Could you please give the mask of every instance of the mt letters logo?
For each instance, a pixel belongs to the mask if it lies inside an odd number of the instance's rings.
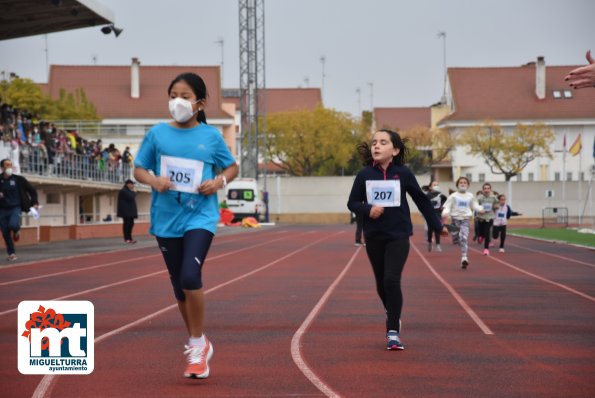
[[[18,307],[18,369],[23,374],[90,374],[94,368],[94,305],[88,301],[22,301]]]

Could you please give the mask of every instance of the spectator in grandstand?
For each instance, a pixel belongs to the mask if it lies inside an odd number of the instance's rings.
[[[443,206],[442,217],[445,218],[450,217],[453,225],[459,229],[458,232],[453,233],[453,241],[457,241],[461,249],[461,268],[465,269],[469,266],[469,261],[467,256],[468,250],[469,220],[472,218],[474,210],[481,214],[485,210],[478,204],[473,194],[467,191],[469,187],[469,180],[465,177],[459,177],[456,182],[457,191],[451,194],[447,199]]]
[[[401,286],[401,277],[410,248],[409,239],[413,231],[406,193],[410,195],[424,217],[430,229],[437,230],[443,229],[440,220],[436,215],[430,201],[421,189],[413,173],[404,164],[404,159],[408,150],[398,133],[385,129],[374,132],[371,144],[363,143],[357,147],[365,166],[357,175],[354,181],[347,205],[349,209],[364,218],[364,234],[366,242],[366,251],[374,273],[377,292],[387,313],[386,328],[386,349],[391,350],[404,350],[401,340],[401,316],[403,301]]]
[[[123,188],[119,191],[117,206],[117,216],[123,218],[123,228],[124,242],[127,244],[133,244],[138,242],[132,238],[132,232],[134,225],[134,219],[138,217],[136,199],[135,184],[133,180],[127,179]]]
[[[512,216],[518,216],[523,214],[513,211],[506,203],[506,199],[505,195],[501,194],[497,196],[499,203],[499,207],[496,213],[496,216],[494,220],[493,233],[493,237],[495,241],[500,238],[499,251],[501,253],[505,252],[504,246],[506,237],[507,221]]]
[[[190,336],[186,346],[187,366],[184,376],[191,378],[205,378],[209,376],[209,361],[213,354],[213,346],[204,334],[204,293],[202,281],[202,269],[220,217],[216,193],[237,175],[238,167],[218,130],[206,124],[205,105],[207,94],[205,83],[197,74],[185,73],[176,77],[171,83],[167,91],[169,98],[169,110],[174,120],[169,123],[161,123],[150,129],[145,136],[136,157],[134,174],[135,180],[152,186],[151,233],[156,237],[167,267],[179,309]],[[191,174],[189,170],[202,170]],[[215,175],[218,168],[222,174]]]
[[[591,55],[590,49],[586,54],[586,58],[588,63],[587,65],[575,69],[569,72],[569,74],[565,77],[565,81],[569,82],[569,85],[574,88],[577,89],[588,87],[595,87],[595,61]]]
[[[8,256],[8,261],[15,261],[17,258],[14,243],[20,239],[20,220],[21,212],[29,212],[31,207],[38,208],[37,192],[33,186],[22,176],[13,174],[12,161],[8,159],[3,159],[0,163],[0,167],[2,170],[0,177],[0,226],[5,243]]]
[[[122,154],[121,161],[123,177],[125,178],[129,178],[133,159],[133,155],[130,151],[130,148],[131,147],[127,146]]]

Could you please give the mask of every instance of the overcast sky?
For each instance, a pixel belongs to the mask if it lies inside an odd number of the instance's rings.
[[[306,87],[306,78],[310,87],[320,87],[322,78],[321,56],[325,56],[324,102],[326,106],[352,113],[359,113],[357,89],[361,90],[361,110],[370,109],[372,103],[370,83],[373,83],[373,106],[382,107],[428,106],[440,100],[443,89],[443,39],[436,35],[445,30],[447,67],[518,66],[544,55],[547,65],[581,65],[586,63],[584,55],[589,48],[595,52],[595,0],[589,0],[400,0],[265,0],[266,62],[266,87]],[[47,34],[49,64],[112,65],[129,65],[132,57],[138,57],[143,65],[218,65],[221,61],[221,48],[215,41],[224,39],[224,87],[239,87],[238,0],[95,0],[114,12],[116,26],[125,29],[119,37],[101,34],[99,27]],[[44,35],[0,41],[0,71],[13,72],[37,82],[47,82]]]

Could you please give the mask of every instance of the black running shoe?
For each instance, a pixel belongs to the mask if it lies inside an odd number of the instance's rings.
[[[387,350],[404,350],[404,346],[400,340],[400,336],[398,332],[389,332],[386,334],[387,346]]]

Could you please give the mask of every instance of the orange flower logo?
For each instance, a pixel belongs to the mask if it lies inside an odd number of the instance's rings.
[[[71,322],[65,321],[63,314],[58,314],[52,309],[46,309],[40,305],[37,312],[31,314],[30,318],[25,325],[26,330],[22,334],[22,336],[27,337],[31,342],[31,329],[36,328],[42,330],[49,328],[54,328],[60,330],[60,331],[71,326]],[[49,339],[45,336],[42,341],[42,350],[49,348]]]

